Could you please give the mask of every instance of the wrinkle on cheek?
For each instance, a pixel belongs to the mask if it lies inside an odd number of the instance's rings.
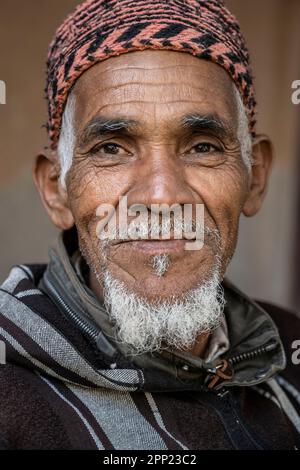
[[[130,278],[132,280],[135,282],[137,282],[137,277],[133,275],[135,274],[129,272],[127,268],[126,270],[126,266],[122,266],[118,263],[115,262],[114,264],[122,271],[126,273]]]
[[[107,261],[111,263],[114,266],[128,275],[130,279],[136,282],[137,281],[137,277],[133,273],[129,272],[128,268],[127,267],[131,266],[130,257],[124,260],[124,256],[122,257],[121,255],[121,258],[123,262],[121,265],[119,261],[118,262],[118,257],[116,257],[117,252],[118,252],[121,247],[121,245],[119,245],[114,246],[114,252],[113,254],[107,255]]]
[[[228,178],[231,181],[230,186],[233,190],[231,192],[234,198],[233,204],[239,202],[242,204],[248,192],[248,178],[247,171],[244,167],[243,161],[238,164],[239,165],[233,164],[229,164],[226,171],[227,171]]]
[[[68,193],[72,196],[73,200],[78,201],[82,196],[83,198],[84,193],[88,192],[95,183],[99,177],[94,166],[89,162],[85,162],[80,165],[75,165],[69,177]]]
[[[220,184],[218,198],[218,202],[220,213],[222,213],[225,220],[227,219],[227,223],[230,224],[235,220],[239,218],[246,197],[246,193],[244,189],[242,189],[240,184],[231,173],[226,182]]]
[[[246,170],[243,166],[243,163],[240,156],[231,154],[225,163],[213,169],[209,169],[206,175],[205,192],[203,192],[206,208],[210,217],[217,228],[221,236],[221,247],[223,263],[225,267],[233,255],[235,249],[240,216],[247,192],[247,183]]]

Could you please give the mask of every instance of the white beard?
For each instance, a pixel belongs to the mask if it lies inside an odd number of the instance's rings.
[[[102,276],[104,295],[104,300],[110,319],[115,326],[118,341],[127,344],[135,355],[166,349],[189,350],[194,344],[199,334],[211,332],[221,324],[225,302],[223,289],[220,283],[218,263],[210,279],[197,287],[191,290],[179,298],[173,297],[167,300],[152,303],[134,293],[129,292],[125,284],[113,278],[106,268]]]

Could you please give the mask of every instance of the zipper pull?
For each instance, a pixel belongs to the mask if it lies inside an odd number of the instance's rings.
[[[234,377],[234,372],[232,367],[226,359],[222,359],[218,365],[211,369],[207,369],[209,373],[214,375],[213,379],[209,382],[208,387],[209,390],[212,390],[218,383],[221,379],[226,380],[230,380]]]

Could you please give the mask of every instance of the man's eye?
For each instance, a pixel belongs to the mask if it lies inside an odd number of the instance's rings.
[[[92,150],[91,153],[94,154],[100,154],[98,153],[109,155],[116,155],[125,151],[124,149],[117,144],[113,143],[109,142],[111,143],[107,143],[95,146]]]
[[[98,147],[98,151],[99,150],[103,151],[103,153],[111,154],[115,154],[114,155],[118,153],[120,149],[120,146],[116,144],[112,143],[108,143]]]
[[[191,153],[210,153],[218,150],[217,147],[209,143],[199,143],[191,149],[195,151]]]

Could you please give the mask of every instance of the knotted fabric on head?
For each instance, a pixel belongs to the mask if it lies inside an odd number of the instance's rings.
[[[87,0],[76,8],[66,19],[58,29],[49,49],[47,65],[47,80],[46,95],[48,103],[49,119],[47,127],[52,149],[56,150],[61,128],[62,116],[69,92],[76,81],[85,71],[99,61],[128,52],[148,49],[181,51],[218,64],[228,72],[238,88],[246,110],[251,134],[255,136],[255,109],[256,105],[252,75],[249,60],[249,53],[238,23],[236,19],[225,6],[223,0]]]

